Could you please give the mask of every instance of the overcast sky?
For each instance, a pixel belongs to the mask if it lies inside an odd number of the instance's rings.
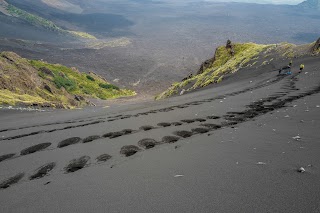
[[[257,3],[264,3],[281,4],[290,4],[295,5],[304,1],[305,0],[205,0],[207,1],[211,1],[216,2],[220,1],[221,2],[232,2],[230,1],[236,2],[240,2]]]

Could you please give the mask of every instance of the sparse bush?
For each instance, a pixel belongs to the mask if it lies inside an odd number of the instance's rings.
[[[76,87],[76,83],[72,80],[68,78],[65,78],[61,76],[58,75],[54,77],[54,82],[58,89],[61,89],[59,88],[64,87],[68,92],[74,90]]]
[[[102,88],[107,89],[111,89],[120,90],[119,87],[116,86],[111,84],[105,84],[101,83],[98,85]]]
[[[86,78],[92,81],[96,81],[95,80],[92,76],[88,75],[86,75]]]

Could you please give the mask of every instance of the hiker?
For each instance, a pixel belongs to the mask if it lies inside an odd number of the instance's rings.
[[[302,64],[300,65],[300,69],[299,73],[301,73],[304,68],[304,64]]]
[[[289,65],[287,67],[287,73],[285,74],[290,75],[292,74],[291,70],[292,64],[292,59],[289,63]]]
[[[289,75],[292,74],[291,71],[291,67],[292,63],[290,61],[289,65],[286,66],[280,69],[279,70],[279,76],[281,74],[282,70],[285,70],[287,72],[285,74]]]
[[[292,74],[291,70],[291,66],[289,62],[289,65],[287,67],[287,73],[285,74],[290,75]]]

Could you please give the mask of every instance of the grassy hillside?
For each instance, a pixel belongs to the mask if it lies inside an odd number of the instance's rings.
[[[134,95],[133,91],[125,90],[121,90],[117,87],[109,83],[104,79],[98,75],[92,73],[88,74],[79,72],[74,69],[63,66],[64,65],[51,64],[41,61],[31,60],[30,64],[39,70],[39,75],[44,79],[52,81],[58,89],[63,88],[69,93],[75,95],[79,95],[88,96],[105,100],[106,99],[116,98],[120,96],[125,96]],[[53,76],[47,74],[40,69],[46,68],[53,72]]]
[[[319,48],[310,52],[311,48],[319,42],[305,45],[297,46],[293,44],[286,43],[265,45],[252,43],[235,43],[230,46],[221,46],[216,49],[214,57],[205,62],[206,66],[201,68],[197,75],[193,76],[182,81],[173,83],[167,90],[157,96],[156,99],[162,99],[179,94],[183,89],[187,92],[216,83],[220,83],[226,75],[232,74],[243,68],[264,66],[272,62],[276,58],[290,59],[306,54],[319,54]]]
[[[23,20],[37,27],[40,27],[50,31],[66,34],[68,34],[75,37],[89,39],[96,39],[96,37],[85,32],[73,31],[65,30],[61,28],[51,21],[43,18],[37,15],[29,13],[10,4],[5,3],[7,4],[4,4],[0,5],[7,15],[11,15],[12,16]]]
[[[51,64],[41,61],[33,60],[29,60],[22,58],[16,54],[11,52],[4,52],[0,54],[0,104],[16,105],[17,104],[46,106],[64,108],[70,108],[84,106],[91,103],[86,100],[87,98],[108,99],[112,99],[122,97],[135,95],[135,92],[128,90],[121,89],[109,83],[104,79],[98,75],[91,73],[88,74],[80,72],[76,69],[57,64]]]

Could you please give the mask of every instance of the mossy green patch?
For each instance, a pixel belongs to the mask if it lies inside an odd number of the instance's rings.
[[[60,28],[52,22],[36,15],[34,15],[18,8],[14,6],[9,4],[7,7],[7,11],[13,16],[20,18],[32,24],[37,26],[41,26],[48,29],[52,31],[62,31],[62,29]]]
[[[176,83],[169,88],[165,91],[156,97],[156,99],[160,99],[172,96],[173,94],[177,94],[178,91],[183,89],[187,85],[192,82],[194,83],[192,87],[188,89],[189,91],[195,89],[202,87],[205,87],[213,83],[219,83],[223,80],[223,76],[226,74],[233,73],[240,69],[249,65],[249,62],[254,61],[253,65],[257,63],[257,59],[259,58],[259,54],[266,50],[270,52],[277,45],[266,45],[251,43],[243,43],[245,44],[238,43],[234,43],[233,46],[233,53],[231,53],[230,49],[223,46],[217,48],[215,54],[213,63],[200,74],[196,75],[189,79],[180,83]]]
[[[98,39],[94,36],[90,34],[85,32],[75,31],[65,31],[77,37],[88,39],[92,39],[95,40]]]
[[[50,64],[42,61],[32,60],[31,59],[30,64],[38,69],[42,67],[45,67],[52,71],[54,75],[53,80],[54,83],[59,90],[62,86],[69,93],[71,94],[103,99],[109,99],[127,96],[132,96],[136,94],[134,91],[124,89],[120,89],[114,85],[110,84],[103,79],[97,75],[92,76],[85,73],[81,73],[77,72],[72,69],[62,65],[56,64]]]
[[[96,81],[95,80],[92,76],[88,75],[87,74],[86,78],[92,81]]]
[[[105,84],[101,83],[99,85],[101,88],[108,89],[120,90],[120,88],[114,85],[106,83]]]
[[[4,105],[2,104],[9,105],[14,105],[18,103],[30,104],[31,103],[47,103],[48,101],[37,95],[21,94],[7,90],[0,90],[0,105]]]

